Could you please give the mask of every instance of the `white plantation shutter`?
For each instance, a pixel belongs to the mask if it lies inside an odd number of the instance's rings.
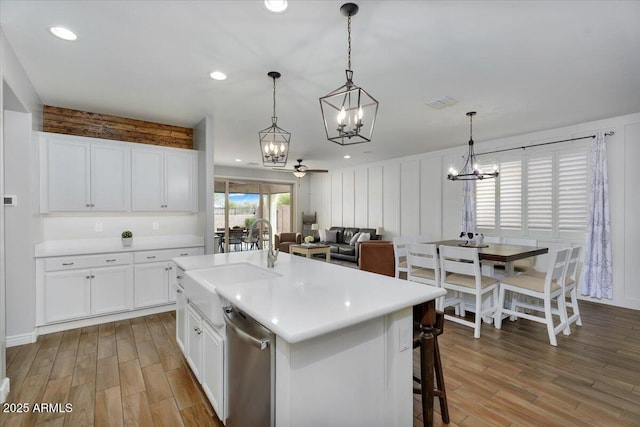
[[[581,232],[586,230],[587,206],[588,195],[587,194],[587,153],[585,152],[560,153],[558,157],[558,232]]]
[[[499,203],[500,211],[500,228],[503,230],[520,230],[522,227],[522,163],[520,159],[516,161],[510,161],[501,163],[500,167],[499,182],[500,199]]]
[[[550,155],[546,157],[530,158],[527,161],[527,169],[526,192],[527,207],[526,212],[528,230],[535,231],[544,231],[551,232],[553,223],[553,157]]]
[[[496,179],[488,179],[486,180],[478,180],[476,183],[476,221],[478,229],[483,229],[492,230],[496,228],[496,223],[495,212],[496,208],[495,193]],[[489,165],[483,165],[479,166],[484,170],[488,169]]]

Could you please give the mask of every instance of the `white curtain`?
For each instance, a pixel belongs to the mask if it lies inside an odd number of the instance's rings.
[[[476,180],[465,180],[463,183],[463,204],[462,215],[461,232],[469,232],[476,233],[476,229],[477,225],[476,220]]]
[[[611,241],[611,227],[609,211],[607,165],[606,161],[605,137],[604,132],[598,132],[595,139],[591,142],[590,153],[590,168],[591,172],[590,193],[588,211],[587,234],[583,272],[581,282],[581,293],[592,297],[613,299],[613,279]]]

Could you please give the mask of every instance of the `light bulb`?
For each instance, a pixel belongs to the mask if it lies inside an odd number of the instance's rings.
[[[280,150],[283,154],[285,150],[285,145],[283,144],[281,144],[280,149]]]
[[[274,151],[275,149],[275,147],[272,141],[269,145],[270,149],[270,151]]]
[[[338,124],[342,125],[344,121],[346,116],[346,112],[343,106],[337,117]]]
[[[363,117],[363,111],[361,106],[358,111],[358,116],[357,116],[360,121]]]

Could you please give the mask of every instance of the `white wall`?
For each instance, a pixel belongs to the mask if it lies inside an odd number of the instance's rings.
[[[214,220],[214,152],[213,129],[213,118],[208,116],[194,127],[194,149],[199,150],[198,165],[198,208],[197,225],[198,235],[203,235],[205,244],[205,253],[208,254],[214,253],[214,233],[215,229]]]
[[[462,193],[460,183],[447,181],[444,173],[450,165],[459,164],[462,156],[466,151],[466,145],[453,149],[437,151],[334,171],[328,174],[311,177],[309,194],[309,211],[318,211],[320,227],[327,228],[332,226],[385,227],[385,240],[402,234],[427,235],[434,240],[456,238],[460,228],[461,219]],[[537,142],[589,135],[600,130],[615,131],[615,135],[607,138],[607,146],[614,267],[614,300],[594,301],[640,310],[640,289],[636,278],[640,276],[640,248],[637,244],[640,239],[640,192],[635,186],[635,178],[640,151],[640,113],[484,142],[476,143],[476,152],[529,145]],[[554,249],[571,245],[584,244],[584,241],[538,240],[539,244]],[[546,255],[537,259],[536,268],[546,267]],[[363,206],[367,206],[367,212],[363,213]]]

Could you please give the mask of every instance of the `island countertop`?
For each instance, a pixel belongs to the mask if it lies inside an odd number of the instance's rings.
[[[173,260],[185,271],[188,277],[221,296],[264,325],[289,343],[296,343],[347,327],[443,296],[447,292],[440,288],[407,281],[283,253],[279,256],[274,269],[267,268],[267,250],[262,250],[177,258]],[[216,281],[215,268],[240,263],[246,263],[275,274],[271,277],[245,281],[241,279]]]

